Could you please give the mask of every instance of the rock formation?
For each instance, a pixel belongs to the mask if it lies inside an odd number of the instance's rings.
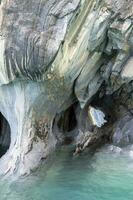
[[[89,105],[99,108],[105,113],[108,123],[101,129],[96,130],[102,139],[107,135],[106,139],[112,136],[112,128],[115,120],[117,120],[133,107],[133,102],[133,4],[132,0],[2,0],[0,4],[0,109],[1,115],[9,122],[10,130],[7,134],[10,143],[10,147],[0,160],[0,174],[16,174],[21,175],[26,174],[38,166],[41,160],[45,159],[60,141],[64,140],[67,136],[66,132],[70,132],[72,138],[80,129],[83,133],[87,131],[92,133],[94,128],[88,117],[88,111]],[[108,130],[108,134],[104,133]]]

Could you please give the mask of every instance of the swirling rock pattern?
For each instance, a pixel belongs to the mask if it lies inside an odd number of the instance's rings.
[[[75,101],[79,103],[81,110],[85,108],[88,103],[90,104],[94,96],[99,92],[101,96],[113,95],[121,97],[132,106],[133,90],[133,72],[132,68],[133,62],[133,5],[132,0],[100,0],[28,0],[2,0],[0,4],[0,102],[0,110],[10,124],[11,130],[11,144],[9,150],[0,160],[0,173],[7,173],[9,174],[16,173],[20,175],[30,173],[31,170],[38,166],[39,162],[48,155],[55,146],[58,140],[53,130],[53,123],[56,115],[71,106]],[[128,96],[130,98],[124,99]]]

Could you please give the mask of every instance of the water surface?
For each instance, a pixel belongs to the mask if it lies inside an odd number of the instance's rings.
[[[70,151],[64,147],[63,149],[58,151],[53,155],[48,163],[39,169],[34,173],[28,177],[22,179],[18,181],[12,182],[0,180],[0,200],[133,200],[133,150],[132,152],[133,147],[129,145],[128,149],[124,149],[123,152],[114,152],[110,151],[108,146],[97,151],[94,156],[89,156],[88,154],[77,157],[72,157]]]

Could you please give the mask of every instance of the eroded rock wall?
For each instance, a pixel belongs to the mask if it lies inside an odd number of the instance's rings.
[[[76,101],[80,107],[78,113],[82,114],[84,109],[91,104],[96,94],[98,94],[100,99],[107,96],[115,96],[118,101],[122,98],[126,105],[132,107],[133,89],[132,85],[133,75],[132,67],[133,63],[133,5],[132,0],[118,0],[114,1],[98,0],[41,0],[43,1],[35,0],[2,0],[0,7],[0,98],[0,111],[9,122],[11,129],[11,144],[8,152],[4,155],[0,161],[0,173],[13,173],[24,174],[28,173],[37,166],[42,159],[46,157],[55,146],[58,141],[58,136],[54,132],[53,125],[55,122],[55,116],[67,109]],[[82,127],[82,118],[79,123]],[[126,99],[129,95],[128,104]],[[85,125],[86,129],[90,125]]]

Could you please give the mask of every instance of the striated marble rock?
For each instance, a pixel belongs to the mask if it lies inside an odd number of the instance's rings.
[[[127,106],[132,107],[133,97],[133,72],[132,68],[133,58],[133,5],[132,0],[40,0],[2,0],[0,3],[0,111],[9,123],[11,131],[11,141],[9,149],[6,153],[0,160],[0,174],[16,174],[20,175],[30,173],[30,171],[37,167],[41,160],[45,159],[58,143],[58,135],[64,134],[57,130],[59,125],[58,118],[70,107],[70,113],[76,116],[77,120],[76,125],[78,129],[82,128],[86,131],[91,128],[90,123],[87,118],[88,114],[86,111],[96,97],[98,99],[94,104],[100,104],[99,102],[103,100],[102,106],[105,110],[105,114],[111,112],[110,106],[107,102],[108,96],[120,100]],[[71,114],[66,114],[62,119],[71,126]],[[93,140],[93,131],[90,130],[92,138]],[[73,113],[71,106],[73,106]]]

